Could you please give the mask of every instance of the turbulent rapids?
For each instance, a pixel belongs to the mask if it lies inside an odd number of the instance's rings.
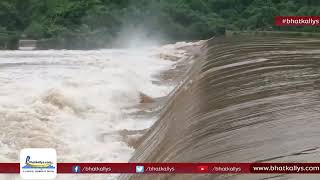
[[[160,114],[160,118],[140,140],[138,147],[130,161],[135,162],[318,162],[320,153],[320,48],[320,40],[301,38],[240,38],[224,39],[217,38],[206,41],[193,59],[194,61],[181,85],[177,87]],[[159,179],[173,180],[224,179],[298,179],[302,177],[295,175],[218,175],[122,175],[120,179],[154,180]],[[310,175],[303,178],[314,178],[320,178]]]
[[[142,111],[138,104],[148,99],[166,96],[172,89],[175,83],[154,83],[159,81],[158,74],[162,71],[172,68],[177,61],[173,61],[168,57],[160,57],[160,54],[178,53],[177,57],[184,57],[184,51],[174,50],[174,46],[168,46],[164,49],[159,48],[137,49],[81,51],[61,50],[35,51],[0,51],[0,162],[18,162],[21,148],[42,148],[51,147],[57,150],[59,162],[127,162],[135,149],[127,144],[124,132],[132,132],[150,127],[156,121],[157,116],[136,116]],[[107,179],[107,176],[76,176],[75,179]],[[21,179],[17,176],[11,176],[0,176],[0,179]],[[73,177],[67,175],[58,177],[58,179],[69,179]]]
[[[241,162],[319,162],[320,148],[320,51],[320,40],[303,38],[216,38],[196,43],[170,45],[155,49],[137,50],[55,51],[0,51],[0,162],[18,162],[19,150],[26,147],[51,147],[57,149],[59,162]],[[190,175],[138,175],[128,174],[118,177],[122,180],[154,180],[159,179],[176,180],[249,179],[294,179],[300,177],[291,175]],[[114,179],[118,176],[95,175],[87,176],[59,175],[57,179]],[[0,179],[19,179],[19,176],[7,176],[0,176]]]

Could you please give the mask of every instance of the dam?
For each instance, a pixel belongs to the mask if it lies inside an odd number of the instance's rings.
[[[231,38],[213,38],[202,43],[200,47],[192,48],[196,53],[188,60],[193,62],[184,73],[179,74],[183,77],[180,85],[170,94],[165,106],[161,111],[159,120],[153,124],[137,143],[137,147],[130,162],[319,162],[320,148],[320,79],[320,39],[292,37],[233,37]],[[118,177],[122,180],[204,180],[226,179],[231,180],[241,179],[245,180],[256,179],[301,179],[301,176],[289,174],[259,174],[255,175],[225,174],[200,174],[196,175],[188,174],[138,175],[129,174]],[[302,179],[319,179],[313,175],[304,175]]]

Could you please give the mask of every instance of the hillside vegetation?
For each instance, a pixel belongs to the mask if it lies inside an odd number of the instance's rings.
[[[40,39],[46,39],[46,42],[65,48],[85,48],[106,47],[115,45],[122,42],[121,39],[127,39],[133,36],[140,38],[171,40],[184,40],[203,39],[208,38],[214,35],[223,33],[225,29],[232,30],[271,30],[304,31],[314,32],[319,31],[319,27],[283,27],[281,28],[273,26],[274,16],[279,15],[320,15],[320,0],[263,0],[0,0],[0,48],[15,48],[17,40],[21,38]]]

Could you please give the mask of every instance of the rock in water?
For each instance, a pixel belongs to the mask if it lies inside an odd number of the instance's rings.
[[[140,92],[140,103],[150,103],[154,102],[154,99],[151,97],[145,94]]]

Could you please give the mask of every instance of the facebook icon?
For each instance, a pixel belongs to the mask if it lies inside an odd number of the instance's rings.
[[[80,166],[73,166],[72,168],[72,172],[75,173],[80,173]]]

